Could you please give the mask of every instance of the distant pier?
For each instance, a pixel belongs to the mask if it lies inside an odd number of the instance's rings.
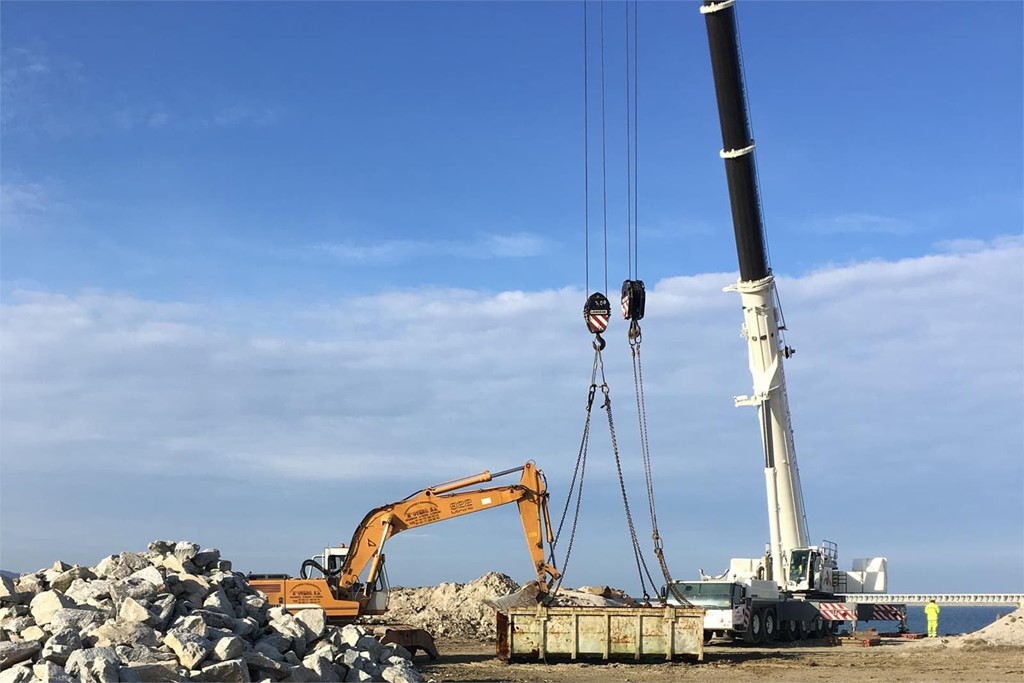
[[[959,593],[877,594],[844,594],[840,596],[846,601],[862,603],[881,603],[922,604],[934,600],[941,605],[990,606],[1005,605],[1024,606],[1024,593]]]

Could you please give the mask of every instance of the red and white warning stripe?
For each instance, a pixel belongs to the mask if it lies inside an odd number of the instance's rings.
[[[849,607],[844,603],[818,603],[819,611],[824,619],[831,621],[852,621],[856,620],[856,615],[854,610]]]
[[[590,314],[588,317],[589,325],[590,329],[599,332],[603,332],[608,326],[610,315],[604,314]]]
[[[896,605],[878,604],[872,606],[872,620],[893,621],[897,621],[902,620],[903,616],[901,611]]]
[[[735,618],[738,618],[739,622],[732,625],[734,629],[741,631],[745,630],[750,623],[750,615],[752,608],[748,605],[742,605],[739,609],[734,612]]]

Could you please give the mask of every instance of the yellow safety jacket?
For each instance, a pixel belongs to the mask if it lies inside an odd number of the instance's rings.
[[[924,610],[928,620],[930,621],[937,620],[940,612],[940,608],[938,604],[930,602],[925,606]]]

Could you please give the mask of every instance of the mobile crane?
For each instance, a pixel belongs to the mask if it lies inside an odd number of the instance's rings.
[[[519,467],[495,473],[489,471],[422,489],[402,500],[371,510],[357,527],[348,546],[326,548],[323,554],[303,561],[298,579],[282,574],[249,574],[249,585],[265,594],[271,604],[293,611],[317,607],[324,609],[329,621],[346,624],[362,616],[379,615],[386,613],[390,590],[385,569],[384,546],[388,539],[403,531],[513,503],[517,504],[537,582],[536,589],[531,584],[531,595],[541,600],[561,574],[545,560],[546,549],[553,541],[548,508],[549,496],[543,472],[531,461]],[[436,657],[432,639],[426,632],[409,629],[417,633],[392,632],[392,641],[406,645],[429,641],[423,648]],[[518,484],[463,490],[517,472],[522,473]]]
[[[835,631],[840,622],[873,619],[899,619],[905,623],[905,605],[862,604],[846,599],[844,594],[886,592],[887,560],[881,557],[854,560],[853,570],[846,572],[838,570],[838,545],[829,541],[811,546],[792,431],[783,364],[794,352],[783,340],[775,282],[767,258],[752,139],[743,82],[733,0],[705,0],[700,8],[706,23],[723,143],[721,155],[725,164],[739,265],[739,281],[725,290],[739,292],[744,316],[742,335],[747,340],[749,365],[753,378],[753,395],[735,398],[736,406],[754,406],[758,412],[763,450],[770,541],[762,558],[733,558],[725,573],[712,577],[702,573],[699,581],[673,581],[675,588],[693,604],[705,607],[705,639],[723,633],[754,643],[825,635]]]

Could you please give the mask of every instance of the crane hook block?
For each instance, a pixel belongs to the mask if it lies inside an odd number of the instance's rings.
[[[587,300],[584,306],[583,311],[584,319],[590,332],[595,334],[599,334],[607,329],[610,317],[611,308],[610,303],[606,296],[599,292],[594,292]]]
[[[624,280],[621,292],[621,302],[623,318],[627,320],[639,321],[644,318],[646,296],[644,283],[640,280]]]

